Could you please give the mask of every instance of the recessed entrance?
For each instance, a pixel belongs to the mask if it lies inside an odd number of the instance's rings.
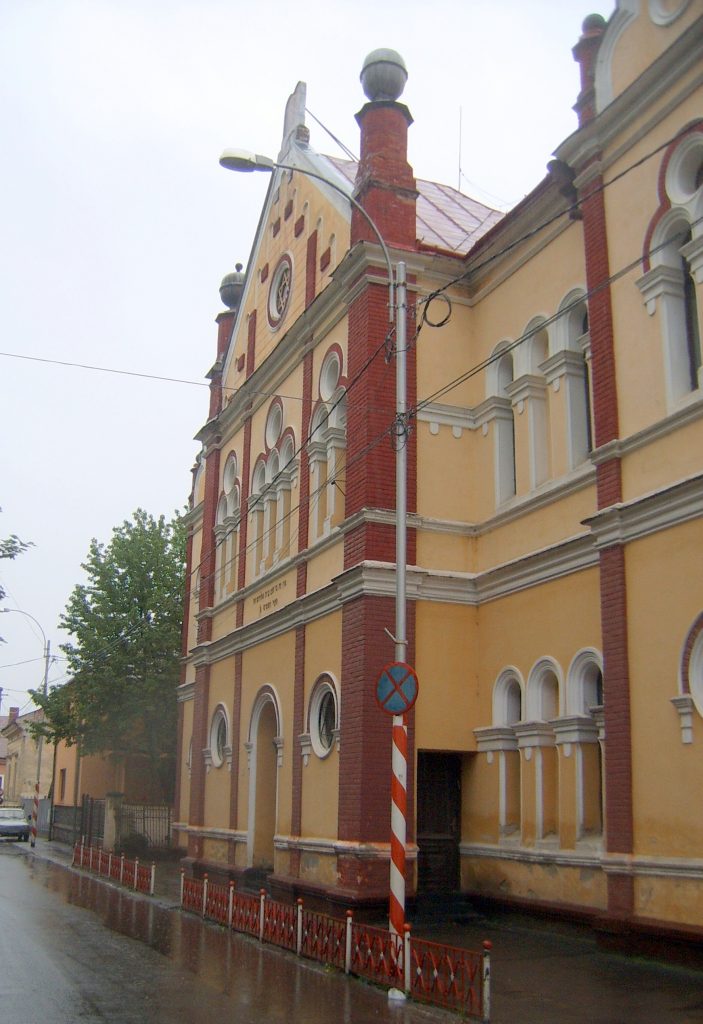
[[[278,797],[277,787],[278,779],[278,754],[277,743],[279,728],[275,704],[272,698],[265,690],[257,700],[252,717],[252,748],[250,752],[248,866],[272,871],[274,863],[274,837],[276,829]]]
[[[449,892],[459,890],[459,854],[461,798],[461,754],[420,751],[418,755],[417,810],[418,893]]]

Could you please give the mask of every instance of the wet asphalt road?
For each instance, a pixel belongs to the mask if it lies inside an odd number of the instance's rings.
[[[369,1022],[420,1024],[452,1020],[448,1014],[414,1005],[390,1006],[385,994],[362,983],[202,923],[197,919],[133,896],[97,880],[28,855],[15,844],[0,839],[0,1022],[28,1024],[74,1024],[86,1022],[118,1022],[124,1024],[191,1024],[285,1022],[289,1024],[365,1024]]]
[[[136,897],[87,874],[69,869],[70,851],[39,839],[36,853],[26,846],[0,840],[0,1024],[16,1019],[29,1024],[101,1021],[180,1024],[269,1022],[363,1024],[377,1021],[398,1024],[446,1024],[463,1019],[419,1004],[389,1007],[385,994],[358,981],[234,934],[172,909],[178,902],[178,866],[157,867],[157,901]],[[415,933],[431,940],[476,949],[485,937],[493,940],[493,1024],[703,1024],[703,970],[601,951],[589,929],[532,920],[515,914],[480,917],[461,925],[417,926]]]

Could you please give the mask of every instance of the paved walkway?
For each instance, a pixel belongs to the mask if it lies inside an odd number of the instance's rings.
[[[703,971],[608,952],[599,948],[590,930],[569,925],[537,922],[523,915],[504,914],[484,917],[465,925],[417,926],[414,933],[429,940],[477,950],[484,938],[492,941],[492,1024],[703,1024]],[[179,904],[180,869],[177,863],[158,863],[156,873],[155,898],[167,907]],[[27,855],[70,865],[72,852],[68,846],[39,839],[35,849],[22,845]]]

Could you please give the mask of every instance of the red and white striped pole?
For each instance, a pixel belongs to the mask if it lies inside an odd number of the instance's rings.
[[[39,781],[36,781],[33,800],[33,806],[31,830],[31,847],[34,848],[36,844],[39,798]]]
[[[405,921],[405,874],[406,852],[407,790],[407,754],[408,738],[407,727],[404,715],[394,715],[392,727],[392,777],[391,800],[391,853],[389,915],[390,930],[399,936],[403,936]]]
[[[407,309],[406,268],[404,262],[399,262],[396,268],[395,311],[396,343],[395,349],[396,369],[396,423],[395,436],[396,458],[396,581],[395,608],[395,661],[405,662],[407,649],[406,618],[407,507],[407,452],[408,438],[407,411]],[[405,924],[405,876],[407,813],[407,758],[408,736],[405,715],[394,715],[392,729],[391,851],[389,918],[390,930],[402,938]]]

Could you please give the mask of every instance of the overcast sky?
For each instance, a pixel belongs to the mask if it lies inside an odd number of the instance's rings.
[[[197,444],[192,439],[208,412],[204,375],[214,361],[219,282],[238,260],[246,264],[267,182],[264,175],[236,176],[218,167],[221,149],[235,145],[275,156],[280,148],[285,102],[299,80],[306,81],[308,109],[354,152],[359,152],[355,114],[365,102],[358,77],[365,55],[380,46],[399,50],[410,75],[403,98],[413,115],[409,154],[416,176],[458,186],[460,109],[462,191],[506,209],[540,182],[553,149],[577,127],[572,107],[578,92],[578,68],[570,54],[587,13],[612,14],[615,3],[583,0],[367,0],[242,2],[238,0],[0,0],[0,352],[0,404],[3,440],[0,452],[0,538],[15,533],[36,545],[14,562],[0,561],[0,579],[8,592],[4,607],[23,609],[39,621],[58,659],[50,665],[50,684],[66,680],[58,620],[76,583],[92,537],[108,542],[112,529],[140,506],[157,516],[185,506]],[[43,682],[43,635],[25,615],[0,615],[0,682],[4,715],[12,704],[29,711],[27,691]],[[309,118],[313,148],[341,156],[328,135]],[[178,383],[61,365],[53,361],[184,380]]]

